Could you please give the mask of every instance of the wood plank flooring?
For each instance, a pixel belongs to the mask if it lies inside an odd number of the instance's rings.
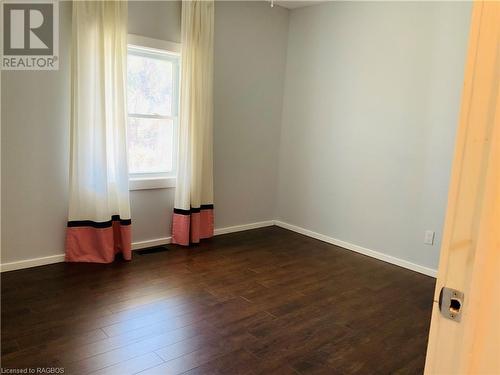
[[[68,374],[147,375],[182,374],[421,374],[423,370],[434,285],[434,279],[276,227],[255,230],[219,236],[196,247],[186,249],[169,245],[169,251],[145,255],[134,254],[132,262],[118,261],[109,265],[63,263],[1,274],[2,309],[1,322],[2,368],[61,367]]]

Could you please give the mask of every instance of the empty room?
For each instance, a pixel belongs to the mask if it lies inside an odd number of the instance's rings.
[[[220,0],[136,1],[4,0],[0,3],[1,171],[1,374],[152,375],[181,374],[379,374],[500,375],[500,47],[500,1],[228,1]]]

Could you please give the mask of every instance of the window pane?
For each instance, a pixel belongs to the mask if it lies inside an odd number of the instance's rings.
[[[172,110],[173,86],[172,73],[173,65],[170,61],[137,55],[128,53],[128,91],[127,95],[128,99],[128,112],[136,114],[147,114],[172,115]]]
[[[169,119],[153,119],[133,118],[129,117],[128,122],[128,135],[129,173],[150,173],[171,172],[173,169],[173,121]]]

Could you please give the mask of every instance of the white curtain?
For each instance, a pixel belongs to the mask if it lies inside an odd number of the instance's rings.
[[[174,243],[185,245],[196,243],[201,239],[213,236],[213,68],[214,10],[214,1],[195,0],[182,2],[181,49],[181,65],[180,116],[178,174],[175,198],[175,206],[173,218],[172,238]]]
[[[127,1],[74,1],[73,6],[73,20],[71,117],[69,217],[66,240],[66,261],[111,262],[117,253],[122,252],[126,260],[131,258],[130,213],[126,143],[126,70],[127,48]]]

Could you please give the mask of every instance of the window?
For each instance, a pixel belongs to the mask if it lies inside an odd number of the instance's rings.
[[[178,47],[168,49],[164,47],[172,47],[173,44],[152,39],[133,36],[129,38],[127,69],[127,90],[128,124],[127,135],[130,190],[170,187],[175,186],[176,148],[175,137],[178,125],[179,89],[179,60]]]

